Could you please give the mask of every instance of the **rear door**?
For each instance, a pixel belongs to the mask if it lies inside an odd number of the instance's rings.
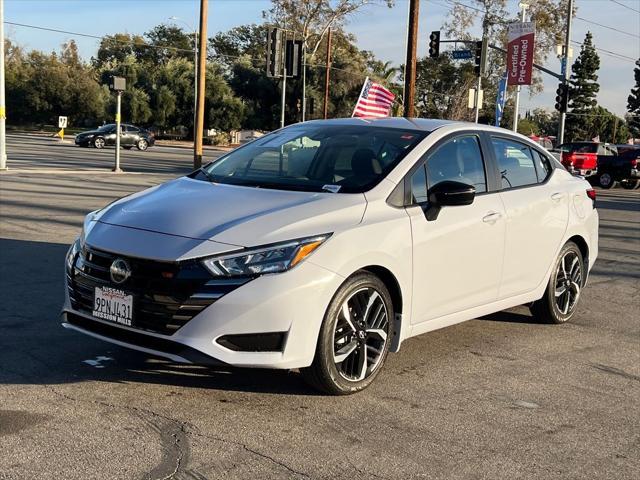
[[[413,245],[413,292],[412,323],[417,324],[495,301],[498,293],[503,257],[505,226],[504,210],[499,195],[495,190],[495,181],[490,178],[488,183],[480,136],[475,133],[459,133],[435,145],[407,176],[405,189],[408,193],[406,201],[410,205],[407,209],[411,222]],[[473,204],[464,206],[443,207],[435,220],[427,221],[424,210],[428,207],[428,192],[436,183],[451,180],[473,185],[477,192]]]
[[[139,130],[138,128],[130,125],[123,125],[123,133],[121,139],[121,144],[125,146],[134,146],[138,138]]]
[[[506,229],[504,263],[499,299],[506,298],[534,290],[543,280],[548,269],[554,260],[567,227],[569,210],[569,194],[565,191],[558,175],[554,176],[551,163],[544,154],[510,137],[490,135],[490,140],[500,177],[501,187],[500,195],[506,212]]]

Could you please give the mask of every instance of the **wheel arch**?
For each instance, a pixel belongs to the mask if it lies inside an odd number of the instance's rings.
[[[586,284],[587,277],[589,270],[589,247],[587,242],[582,235],[577,234],[568,238],[567,242],[572,242],[576,244],[582,255],[583,259],[583,263],[585,267],[585,274],[584,283]]]
[[[399,350],[400,344],[403,337],[401,330],[403,326],[402,320],[406,317],[404,314],[405,309],[403,303],[404,302],[402,289],[396,275],[387,268],[380,265],[369,265],[359,269],[354,275],[359,272],[367,272],[376,276],[384,283],[388,290],[392,300],[394,312],[394,322],[393,326],[394,330],[393,338],[390,345],[390,351],[395,352]]]

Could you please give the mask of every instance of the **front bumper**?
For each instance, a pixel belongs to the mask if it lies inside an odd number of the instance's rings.
[[[207,307],[172,334],[166,335],[124,326],[95,318],[85,312],[72,308],[67,287],[65,304],[63,308],[63,326],[118,345],[167,358],[176,362],[204,364],[225,364],[233,366],[291,369],[309,366],[313,361],[319,330],[330,300],[344,279],[338,275],[307,261],[284,273],[261,276],[231,291]],[[283,333],[284,341],[279,351],[242,351],[234,350],[218,342],[223,336],[275,333]],[[64,281],[68,288],[68,278]]]

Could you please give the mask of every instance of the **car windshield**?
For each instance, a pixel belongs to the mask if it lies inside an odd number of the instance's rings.
[[[108,124],[102,126],[97,129],[98,132],[106,132],[111,130],[115,128],[115,124]]]
[[[429,133],[424,131],[386,128],[358,125],[299,125],[272,133],[232,152],[204,169],[200,178],[216,182],[265,188],[312,191],[326,191],[334,193],[351,193],[367,191],[381,181],[419,141]]]

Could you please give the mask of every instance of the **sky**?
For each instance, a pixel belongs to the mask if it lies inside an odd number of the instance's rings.
[[[175,23],[187,30],[198,26],[199,0],[5,0],[5,21],[26,24],[99,36],[123,32],[141,34],[161,23]],[[593,32],[595,47],[636,59],[640,58],[640,0],[573,0],[579,10],[573,24],[572,40],[583,42],[587,30]],[[396,0],[394,8],[371,4],[349,19],[346,29],[355,35],[360,48],[373,51],[379,59],[398,65],[404,63],[405,53],[408,0]],[[601,63],[599,74],[600,91],[597,99],[602,106],[620,115],[625,113],[627,96],[634,83],[633,76],[634,61],[599,51]],[[269,0],[209,0],[208,36],[240,25],[262,22],[262,12],[271,5]],[[77,41],[82,56],[88,60],[96,52],[100,40],[6,24],[5,35],[25,48],[52,51],[73,37]],[[428,50],[428,37],[431,31],[440,29],[452,5],[445,0],[421,0],[420,5],[418,56],[425,56]],[[557,79],[543,74],[544,92],[531,97],[525,89],[521,97],[521,112],[538,107],[553,109]],[[555,72],[560,70],[559,61],[552,51],[546,66]],[[518,9],[518,0],[508,0],[508,9],[515,14]],[[492,108],[492,100],[485,100],[485,108]],[[580,48],[574,45],[574,60]],[[181,20],[169,20],[170,16],[178,16]]]

